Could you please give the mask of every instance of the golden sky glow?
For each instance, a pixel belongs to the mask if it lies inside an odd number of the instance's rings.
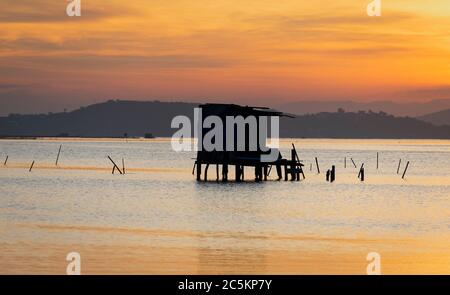
[[[382,17],[368,17],[366,13],[367,0],[312,1],[308,0],[288,0],[284,1],[252,0],[151,1],[145,0],[82,0],[82,17],[69,18],[66,14],[67,0],[2,0],[0,11],[0,106],[10,111],[27,104],[32,111],[37,106],[56,106],[60,109],[111,98],[130,99],[160,99],[202,101],[228,101],[274,105],[281,102],[310,99],[336,100],[349,99],[361,101],[375,100],[419,101],[450,97],[450,6],[448,0],[423,1],[419,0],[383,0]]]

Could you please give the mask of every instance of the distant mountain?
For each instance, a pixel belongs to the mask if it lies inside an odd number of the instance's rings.
[[[316,114],[302,115],[292,119],[286,118],[281,119],[280,137],[331,138],[376,138],[399,139],[450,139],[450,126],[438,126],[408,117],[397,117],[381,112],[376,113],[363,111],[355,112],[345,112],[341,110],[340,112],[330,113],[324,112]]]
[[[193,103],[170,102],[112,101],[91,105],[71,112],[55,113],[35,115],[10,115],[6,117],[0,117],[0,136],[69,136],[92,137],[123,137],[125,134],[130,137],[143,137],[147,132],[159,137],[171,137],[175,130],[171,128],[171,120],[178,115],[184,115],[193,118],[193,108],[199,104]],[[410,117],[395,117],[382,112],[346,112],[342,110],[335,113],[324,112],[316,114],[296,116],[294,118],[282,117],[280,121],[280,137],[343,138],[441,138],[450,139],[450,126],[437,126]]]
[[[440,126],[441,125],[449,125],[450,127],[450,107],[449,109],[433,113],[418,117],[418,119],[427,122]]]
[[[405,116],[416,117],[450,108],[450,99],[443,99],[441,100],[434,100],[423,103],[399,103],[388,101],[361,102],[347,101],[299,101],[281,104],[274,107],[281,111],[298,114],[298,115],[319,113],[320,112],[335,112],[339,107],[350,112],[364,111],[385,112],[397,116]]]
[[[49,136],[66,135],[80,137],[123,137],[126,132],[129,137],[135,136],[142,137],[147,133],[151,133],[155,136],[167,136],[172,134],[171,123],[172,118],[177,115],[182,115],[193,116],[193,108],[199,104],[192,103],[170,102],[164,102],[154,101],[150,102],[134,101],[117,101],[111,100],[106,102],[92,105],[69,112],[43,114],[35,115],[10,115],[7,117],[0,118],[0,135],[29,136]]]

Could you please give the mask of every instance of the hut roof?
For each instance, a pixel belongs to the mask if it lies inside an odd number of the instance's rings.
[[[290,116],[283,113],[269,108],[263,107],[242,106],[233,104],[208,103],[199,105],[202,109],[206,115],[229,116],[240,116],[238,115],[247,116],[251,115],[256,116]]]

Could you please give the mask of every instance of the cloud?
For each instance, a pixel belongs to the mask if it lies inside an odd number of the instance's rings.
[[[240,15],[233,18],[246,24],[253,26],[254,31],[266,36],[267,39],[272,39],[279,42],[284,41],[299,42],[303,43],[312,42],[336,42],[340,43],[351,42],[363,43],[364,42],[388,42],[395,43],[417,41],[421,41],[427,34],[416,30],[411,30],[411,23],[416,27],[417,23],[425,21],[420,16],[410,13],[396,11],[392,11],[378,18],[369,17],[360,11],[354,14],[345,11],[335,12],[331,11],[326,13],[305,14],[305,15],[292,13],[278,14]]]
[[[61,70],[90,70],[125,69],[172,69],[177,68],[181,69],[196,68],[219,68],[231,66],[234,60],[220,58],[211,56],[197,55],[148,55],[144,56],[132,55],[83,55],[48,56],[23,56],[14,58],[14,65],[25,65],[27,72],[31,68],[44,70],[48,69]],[[0,58],[0,62],[8,64],[8,58]],[[14,68],[16,66],[9,64],[10,68]]]
[[[10,40],[0,40],[0,48],[2,48],[2,51],[9,50],[54,50],[61,49],[61,46],[55,42],[51,42],[46,40],[33,37],[19,37],[21,38]]]
[[[259,40],[263,40],[265,46],[259,46],[259,52],[276,56],[283,54],[291,55],[294,64],[296,59],[304,60],[308,56],[313,56],[318,58],[360,56],[376,56],[397,55],[405,53],[423,55],[425,46],[436,41],[436,32],[425,30],[416,30],[417,26],[424,21],[421,16],[408,12],[390,11],[379,18],[369,17],[360,11],[353,14],[345,10],[337,12],[330,11],[308,14],[289,13],[279,14],[265,14],[241,15],[233,16],[236,21],[240,21],[254,29],[249,33]],[[432,49],[435,53],[438,49],[434,44]]]
[[[332,10],[324,12],[302,14],[291,11],[287,11],[283,13],[273,13],[269,14],[265,13],[255,14],[238,14],[232,16],[234,19],[248,23],[252,23],[256,25],[274,25],[280,29],[296,29],[315,28],[330,29],[341,26],[369,25],[378,24],[386,24],[417,20],[419,17],[418,15],[402,11],[390,11],[386,13],[381,17],[368,17],[363,10],[342,9],[336,11]]]
[[[85,4],[82,2],[82,17],[68,17],[66,13],[66,8],[69,2],[63,0],[59,1],[51,0],[2,0],[0,14],[0,22],[7,23],[47,23],[56,22],[91,21],[121,15],[125,15],[137,12],[124,5],[118,5],[111,2],[106,5]]]
[[[377,24],[397,23],[403,21],[415,19],[415,16],[411,14],[400,12],[394,12],[379,18],[374,18],[368,17],[362,13],[356,14],[345,14],[337,16],[321,14],[306,15],[295,17],[279,17],[276,20],[280,25],[286,28],[318,28],[316,27],[325,28],[332,28],[340,26],[354,26],[356,25],[361,26]]]
[[[293,99],[297,94],[319,97],[355,95],[364,99],[416,85],[445,84],[448,71],[448,20],[432,17],[420,10],[430,6],[422,4],[415,7],[387,6],[381,18],[366,17],[364,6],[353,1],[319,1],[291,0],[278,3],[271,1],[234,1],[224,0],[210,1],[82,0],[82,18],[70,18],[65,15],[67,0],[2,0],[0,12],[0,81],[4,82],[2,93],[10,93],[9,105],[13,105],[21,97],[54,98],[53,105],[61,100],[78,102],[86,97],[122,94],[131,97],[140,97],[150,93],[164,97],[181,96],[199,97],[216,96],[228,99],[239,97],[258,99],[271,96],[280,99]],[[410,95],[445,95],[446,89],[420,89],[404,95],[406,101]],[[34,85],[29,88],[20,88],[21,84]],[[36,107],[43,105],[36,100]],[[69,99],[70,93],[77,93]]]

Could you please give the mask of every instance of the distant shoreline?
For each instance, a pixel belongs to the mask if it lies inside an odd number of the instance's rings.
[[[102,137],[95,136],[91,137],[87,136],[70,136],[66,137],[52,136],[0,136],[0,140],[59,140],[63,141],[78,140],[112,140],[135,141],[154,141],[170,139],[166,137],[155,137],[151,138],[141,137],[130,137],[126,138],[122,137],[110,137],[106,136]]]
[[[122,137],[100,136],[71,136],[67,137],[51,136],[0,136],[0,140],[59,140],[63,141],[78,140],[103,140],[107,141],[110,140],[133,141],[170,141],[172,137],[155,137],[151,138],[141,137],[127,137],[129,138]],[[449,138],[383,138],[369,137],[365,138],[357,137],[280,137],[280,141],[297,140],[301,139],[308,140],[429,140],[436,140],[449,141]]]

